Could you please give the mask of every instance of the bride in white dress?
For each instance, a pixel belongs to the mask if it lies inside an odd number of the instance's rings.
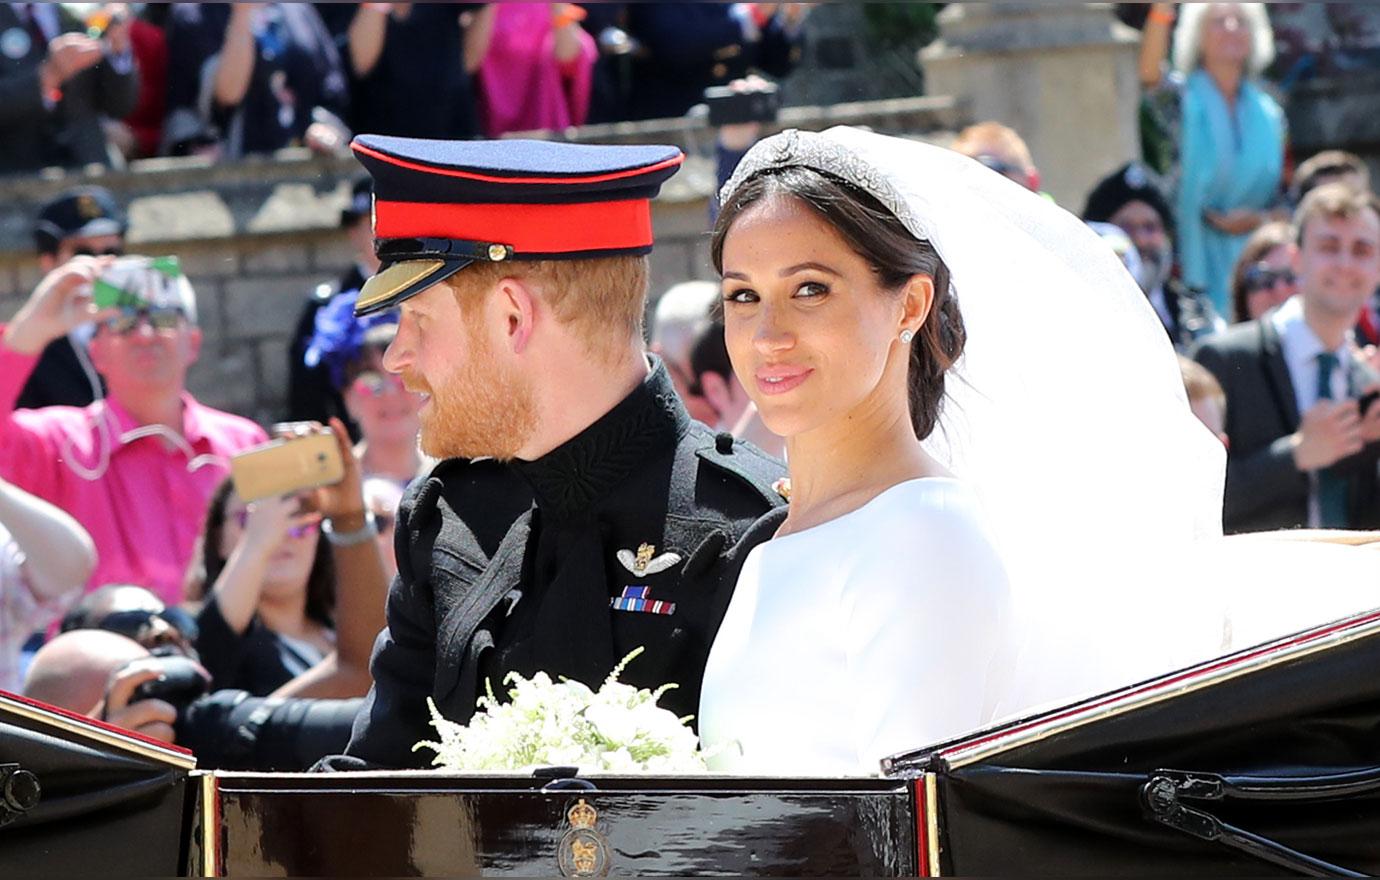
[[[1125,684],[1372,605],[1374,555],[1345,548],[1233,543],[1220,537],[1225,450],[1188,409],[1173,351],[1150,305],[1110,248],[1072,215],[958,154],[920,143],[840,127],[823,133],[788,131],[756,144],[724,187],[712,251],[723,278],[725,333],[734,369],[770,429],[786,438],[792,503],[774,538],[749,553],[705,669],[698,728],[715,770],[781,775],[876,775],[881,758],[979,729],[1004,716]],[[1343,588],[1310,591],[1320,570]],[[1234,584],[1249,588],[1253,602],[1239,602]]]
[[[700,730],[721,768],[773,773],[854,773],[909,745],[967,731],[989,719],[997,697],[1001,650],[1015,641],[1007,628],[1008,582],[973,493],[920,445],[935,427],[949,367],[961,354],[966,332],[935,249],[918,241],[879,203],[808,167],[792,167],[745,182],[725,203],[713,249],[722,274],[725,335],[734,367],[769,430],[786,438],[791,480],[789,511],[772,540],[755,548],[745,563],[706,671]],[[917,682],[916,699],[883,699],[899,674]],[[916,625],[938,616],[945,622],[930,638],[916,639]],[[942,669],[947,685],[921,693]],[[832,721],[800,729],[806,718]]]

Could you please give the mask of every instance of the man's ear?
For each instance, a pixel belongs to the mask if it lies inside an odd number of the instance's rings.
[[[525,281],[513,278],[503,278],[498,282],[496,294],[499,315],[504,324],[504,335],[510,350],[515,354],[522,354],[530,343],[537,319],[539,307],[537,294]]]
[[[188,356],[187,363],[190,365],[198,360],[203,342],[203,334],[199,326],[193,325],[187,328],[187,346]]]
[[[933,277],[923,274],[912,275],[905,286],[902,306],[903,310],[901,326],[897,331],[909,329],[917,333],[926,320],[932,308],[935,295],[935,287]]]

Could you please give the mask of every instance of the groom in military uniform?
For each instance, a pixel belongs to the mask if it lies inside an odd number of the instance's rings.
[[[771,530],[754,522],[783,501],[772,487],[785,468],[758,450],[689,420],[662,362],[643,353],[642,326],[652,234],[649,202],[684,158],[675,147],[578,145],[538,142],[455,142],[360,136],[352,147],[375,181],[374,231],[382,268],[360,291],[358,314],[400,308],[400,328],[383,364],[426,398],[420,415],[422,448],[443,462],[409,491],[399,509],[396,547],[399,567],[371,664],[374,682],[345,755],[327,762],[334,769],[423,766],[427,757],[410,749],[429,734],[428,695],[449,720],[468,722],[487,683],[501,694],[505,674],[543,671],[597,687],[623,656],[645,647],[621,679],[642,688],[674,683],[661,704],[678,715],[695,715],[706,657],[731,595],[743,554]]]

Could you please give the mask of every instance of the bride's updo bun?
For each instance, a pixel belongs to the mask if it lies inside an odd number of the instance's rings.
[[[928,275],[934,283],[934,298],[930,312],[911,343],[908,376],[910,415],[916,437],[922,440],[930,436],[938,420],[945,391],[946,373],[962,354],[966,341],[966,332],[958,304],[951,290],[949,269],[929,242],[917,239],[872,195],[833,175],[800,165],[768,169],[751,177],[735,188],[723,205],[712,232],[711,255],[715,269],[721,274],[724,242],[731,225],[752,205],[771,198],[785,196],[800,200],[830,224],[869,265],[882,288],[899,296],[903,286],[915,275]]]

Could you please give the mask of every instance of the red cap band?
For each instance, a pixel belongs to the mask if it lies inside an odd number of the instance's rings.
[[[556,254],[640,249],[652,247],[653,239],[650,203],[646,198],[622,201],[560,204],[449,204],[376,201],[374,235],[380,239],[409,238],[441,238],[511,245],[516,254]]]

